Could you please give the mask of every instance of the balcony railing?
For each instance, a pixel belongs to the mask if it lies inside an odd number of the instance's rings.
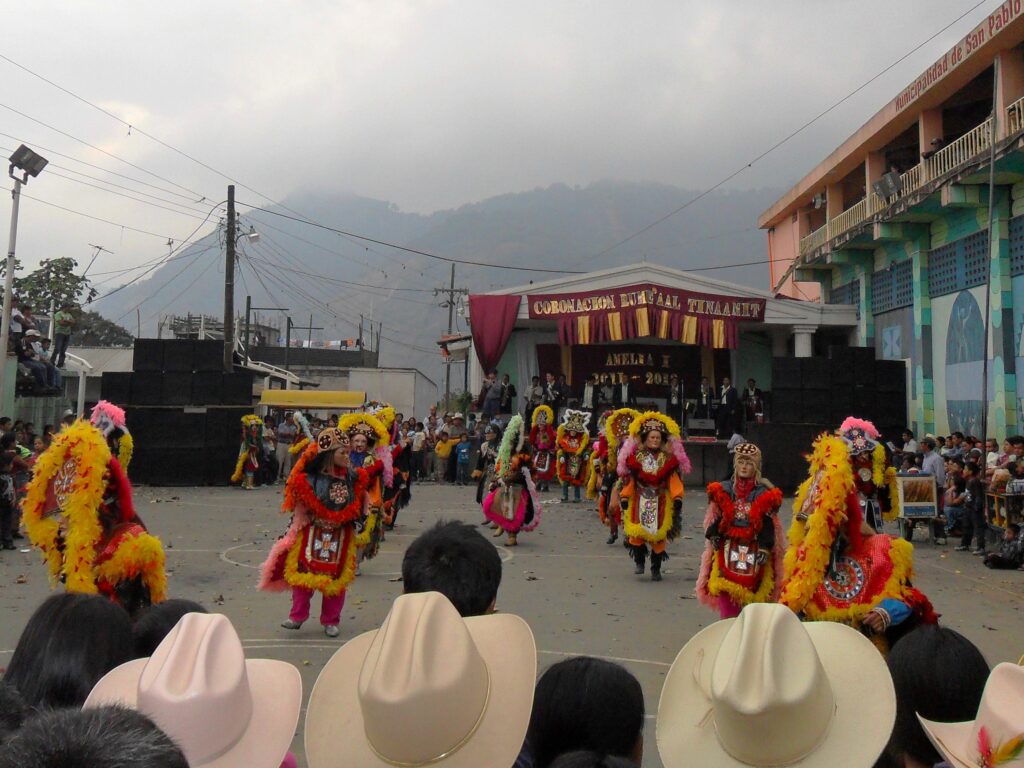
[[[1007,135],[1012,135],[1024,130],[1024,97],[1011,104],[1007,109]]]
[[[865,222],[902,196],[916,192],[927,183],[956,170],[991,148],[993,122],[990,118],[901,175],[901,192],[888,200],[879,197],[872,189],[866,197],[830,220],[823,226],[801,239],[799,249],[800,257],[812,252],[825,244]],[[1024,98],[1008,107],[1008,130],[1011,134],[1024,128]]]

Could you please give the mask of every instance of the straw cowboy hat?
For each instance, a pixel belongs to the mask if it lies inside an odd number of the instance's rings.
[[[357,636],[337,651],[324,667],[311,693],[306,715],[305,748],[309,768],[442,766],[446,768],[471,768],[512,765],[522,747],[531,712],[536,673],[536,647],[530,627],[517,616],[505,614],[462,618],[446,597],[435,591],[398,597],[380,629]]]
[[[923,728],[936,748],[954,768],[976,768],[980,766],[1024,765],[1024,667],[1002,662],[992,670],[986,684],[975,720],[961,723],[942,723],[928,720],[918,715]]]
[[[738,618],[716,622],[693,637],[678,654],[665,680],[657,717],[657,745],[665,768],[681,768],[698,765],[707,768],[754,766],[871,767],[886,745],[895,719],[895,692],[884,659],[872,643],[858,631],[834,622],[801,623],[791,610],[779,604],[752,604],[745,607]]]
[[[278,768],[288,751],[297,725],[302,695],[301,677],[297,669],[286,662],[264,659],[246,660],[239,637],[227,617],[219,614],[190,613],[184,616],[149,658],[134,660],[113,669],[98,681],[85,703],[86,708],[119,703],[146,714],[179,745],[192,768]]]

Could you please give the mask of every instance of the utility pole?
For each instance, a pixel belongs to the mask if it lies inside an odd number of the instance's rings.
[[[12,196],[12,209],[9,234],[9,247],[7,256],[3,297],[3,315],[0,324],[0,404],[4,403],[6,379],[7,355],[12,317],[13,284],[15,267],[15,253],[22,180],[14,176],[12,166],[10,174],[14,181]]]
[[[361,313],[360,320],[358,330],[358,347],[361,351],[363,348],[363,324],[364,318]]]
[[[455,289],[455,264],[452,262],[450,273],[450,282],[448,288],[436,288],[433,295],[446,294],[447,298],[445,303],[448,308],[448,324],[447,335],[451,336],[453,332],[454,312],[456,303],[456,296],[469,293],[467,289]],[[445,408],[448,408],[451,389],[451,367],[450,358],[446,362],[445,385]]]
[[[224,358],[223,363],[225,372],[231,373],[233,369],[234,323],[234,283],[236,236],[235,189],[234,185],[229,185],[227,195],[227,214],[226,229],[224,315],[223,322],[224,344]]]

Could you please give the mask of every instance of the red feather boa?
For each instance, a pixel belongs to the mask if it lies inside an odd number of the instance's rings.
[[[707,489],[709,500],[716,504],[722,515],[719,527],[719,534],[726,538],[742,541],[754,540],[762,529],[768,515],[780,507],[783,500],[782,492],[777,487],[761,493],[750,506],[749,513],[750,525],[746,527],[737,527],[733,525],[735,510],[734,501],[721,484],[716,482],[710,484]]]
[[[356,474],[353,486],[353,496],[350,502],[342,510],[333,511],[324,506],[310,485],[308,473],[304,472],[289,480],[290,489],[296,500],[302,503],[311,516],[338,525],[350,523],[359,518],[362,512],[362,502],[367,491],[368,479],[366,472],[360,469],[355,469]]]
[[[643,470],[642,466],[633,453],[629,455],[626,460],[627,466],[634,477],[641,483],[648,486],[659,486],[665,482],[671,474],[677,471],[680,464],[673,454],[668,454],[665,463],[655,474],[651,474]]]

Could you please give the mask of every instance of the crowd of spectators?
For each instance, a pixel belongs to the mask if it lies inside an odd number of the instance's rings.
[[[76,306],[72,304],[61,305],[48,324],[36,318],[31,305],[15,297],[12,301],[9,344],[7,354],[17,359],[18,369],[17,390],[23,394],[39,396],[57,395],[61,393],[62,379],[60,371],[64,366],[71,335],[77,321]],[[44,336],[44,329],[51,335]]]
[[[653,707],[660,759],[667,768],[708,765],[841,765],[853,768],[958,765],[972,761],[970,740],[956,736],[987,728],[999,738],[1023,730],[1024,668],[1003,663],[992,670],[978,649],[952,629],[925,624],[903,635],[885,659],[862,634],[841,625],[803,625],[785,606],[752,604],[736,619],[713,624],[686,642],[667,675],[659,702],[646,702],[639,680],[622,665],[593,656],[570,657],[551,665],[537,678],[537,652],[527,620],[496,611],[503,567],[497,552],[470,524],[440,521],[411,544],[402,561],[403,590],[380,630],[354,639],[329,659],[306,703],[304,746],[309,768],[348,765],[479,765],[524,768],[637,768],[645,753],[644,722]],[[42,602],[25,626],[0,684],[0,767],[91,768],[274,768],[298,764],[290,750],[303,701],[299,672],[284,661],[247,660],[231,621],[187,600],[169,600],[132,616],[99,595],[57,593]]]

